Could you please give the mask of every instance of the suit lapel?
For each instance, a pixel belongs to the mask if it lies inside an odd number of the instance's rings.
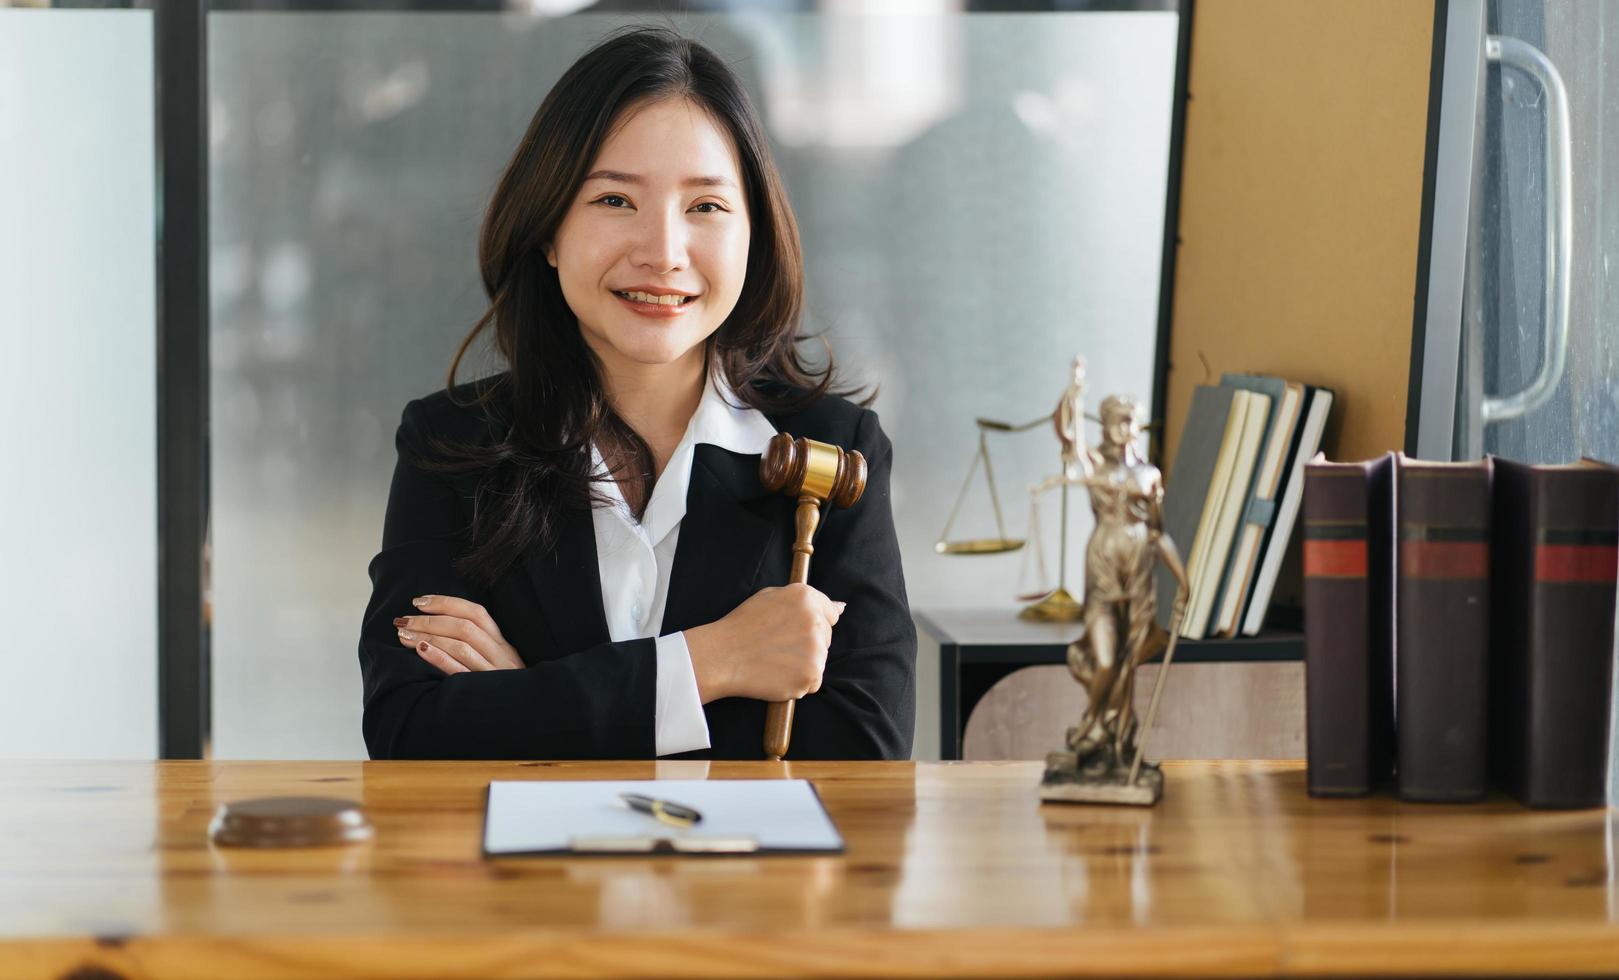
[[[695,450],[685,516],[681,524],[660,635],[716,621],[757,590],[762,566],[777,532],[776,523],[767,517],[772,501],[758,480],[759,456],[735,453],[714,445],[699,444]]]
[[[605,642],[609,639],[602,598],[593,521],[590,511],[569,511],[562,516],[554,544],[548,549],[531,548],[525,553],[524,564],[536,590],[542,610],[554,633],[560,655],[568,655]]]

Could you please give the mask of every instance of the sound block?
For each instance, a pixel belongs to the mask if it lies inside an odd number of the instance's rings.
[[[373,838],[374,830],[362,807],[352,801],[321,797],[266,797],[221,804],[210,825],[209,832],[212,842],[223,847],[293,848],[323,846],[361,842]]]

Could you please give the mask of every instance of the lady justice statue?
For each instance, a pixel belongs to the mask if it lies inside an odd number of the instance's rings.
[[[1065,750],[1049,754],[1042,786],[1042,800],[1154,804],[1162,796],[1162,774],[1155,764],[1143,769],[1139,741],[1151,727],[1189,591],[1187,576],[1174,544],[1162,527],[1163,482],[1159,470],[1140,456],[1135,446],[1143,424],[1141,407],[1131,398],[1110,395],[1100,406],[1101,441],[1095,448],[1084,444],[1082,434],[1085,359],[1076,356],[1072,381],[1053,416],[1063,447],[1063,471],[1035,490],[1063,484],[1081,485],[1087,488],[1096,522],[1086,549],[1080,636],[1067,647],[1067,663],[1074,678],[1086,689],[1088,700],[1077,725],[1068,730]],[[1134,708],[1135,670],[1162,650],[1164,657],[1143,726],[1138,724]],[[1178,584],[1168,631],[1156,624],[1156,594],[1153,569],[1161,559]]]

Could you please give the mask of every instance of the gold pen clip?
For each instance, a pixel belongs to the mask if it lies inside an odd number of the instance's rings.
[[[649,814],[661,822],[677,828],[688,828],[702,820],[702,815],[694,808],[669,801],[633,793],[624,793],[619,796],[625,804],[638,811]]]
[[[655,800],[651,804],[651,812],[654,817],[665,824],[681,828],[689,827],[695,824],[695,820],[683,813],[673,811],[667,801]]]

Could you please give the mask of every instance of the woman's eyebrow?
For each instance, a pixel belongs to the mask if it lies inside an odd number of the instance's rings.
[[[643,176],[612,170],[596,170],[588,175],[585,180],[600,180],[640,185],[645,182]],[[682,186],[736,186],[735,182],[729,178],[721,176],[693,176],[682,181]]]

